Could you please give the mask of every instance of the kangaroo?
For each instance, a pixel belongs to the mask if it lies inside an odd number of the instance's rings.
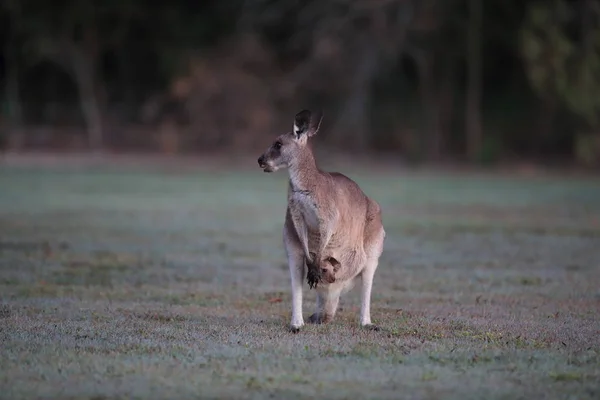
[[[327,257],[321,262],[320,267],[321,274],[320,281],[322,281],[330,284],[336,282],[336,276],[341,267],[341,265],[338,260],[333,257]]]
[[[314,263],[312,264],[308,264],[309,270],[307,276],[307,280],[310,288],[316,287],[319,282],[334,283],[336,279],[336,276],[341,267],[340,261],[331,256],[322,259],[319,264]],[[315,255],[311,252],[311,259],[315,260],[316,259]]]
[[[340,295],[348,291],[360,276],[362,282],[361,297],[360,322],[362,326],[377,329],[371,322],[370,311],[371,292],[373,280],[383,248],[385,233],[382,223],[380,205],[366,195],[354,181],[341,173],[323,171],[318,167],[308,140],[318,132],[322,119],[322,113],[313,114],[308,110],[301,110],[294,118],[293,131],[280,135],[258,159],[259,166],[268,173],[287,167],[289,174],[287,197],[288,201],[283,232],[283,241],[287,257],[291,280],[292,302],[291,332],[297,333],[304,324],[302,311],[303,293],[302,282],[306,269],[309,287],[317,290],[317,309],[308,321],[315,323],[330,322],[334,317],[338,306]],[[322,262],[332,257],[337,262],[338,270],[334,272],[335,280],[323,279]]]

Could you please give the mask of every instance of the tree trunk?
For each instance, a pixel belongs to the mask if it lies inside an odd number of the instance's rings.
[[[123,117],[129,119],[134,117],[136,96],[135,89],[132,83],[135,78],[135,71],[133,68],[133,63],[130,62],[131,58],[126,48],[124,48],[119,51],[119,56],[118,61],[120,66],[119,71],[119,79],[121,83],[122,91]]]
[[[363,50],[351,82],[350,92],[343,106],[334,130],[334,141],[347,147],[354,149],[363,149],[368,143],[369,127],[368,120],[371,96],[371,83],[378,66],[378,54],[375,46],[368,44],[363,44]]]
[[[91,149],[95,151],[100,151],[104,144],[103,120],[102,115],[102,108],[100,104],[100,95],[96,80],[96,54],[93,43],[85,41],[81,44],[72,44],[71,49],[71,58],[72,66],[79,94],[81,109],[86,123],[86,127],[88,134],[88,143]]]
[[[556,111],[558,107],[557,98],[552,94],[545,97],[541,103],[538,118],[538,129],[532,136],[533,143],[531,143],[531,150],[534,156],[539,157],[543,155],[544,149],[544,143],[546,143],[548,138],[552,136],[554,128]]]
[[[597,37],[600,20],[600,6],[595,0],[584,0],[581,5],[582,9],[581,31],[583,46],[583,54],[584,62],[589,65],[598,54],[593,54],[598,51],[595,47],[597,44]],[[592,119],[592,129],[595,130],[595,134],[600,136],[600,117],[599,112],[594,112],[594,116]],[[594,106],[595,111],[598,110]],[[586,91],[590,90],[588,87]],[[588,102],[593,100],[589,99]]]
[[[24,139],[22,129],[22,107],[20,95],[19,62],[16,33],[14,31],[15,27],[11,26],[9,30],[9,36],[6,43],[5,52],[6,75],[5,98],[7,106],[7,121],[8,125],[6,141],[6,146],[15,149],[19,149],[23,144]]]
[[[100,150],[103,145],[103,134],[102,117],[93,79],[92,72],[85,62],[76,62],[75,69],[75,76],[77,83],[82,111],[86,122],[88,134],[88,142],[92,150]]]
[[[422,118],[422,130],[417,139],[419,144],[418,153],[421,155],[426,154],[427,158],[431,159],[435,159],[439,158],[441,149],[441,136],[439,120],[439,111],[440,113],[438,94],[436,89],[434,69],[434,63],[433,54],[426,52],[421,52],[415,60],[418,67],[418,77],[419,93],[421,98]]]
[[[470,160],[474,161],[480,156],[482,147],[481,97],[482,97],[482,53],[481,49],[482,21],[483,7],[482,0],[469,0],[469,15],[467,45],[467,78],[466,111],[465,119],[466,127],[467,153]]]
[[[437,143],[439,154],[443,155],[446,150],[448,145],[447,141],[451,133],[455,116],[454,110],[455,106],[455,97],[457,80],[456,78],[457,64],[455,59],[449,56],[445,64],[441,86],[438,93],[438,108],[439,142]]]

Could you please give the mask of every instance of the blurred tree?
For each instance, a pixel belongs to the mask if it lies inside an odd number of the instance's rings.
[[[6,74],[4,100],[4,109],[2,113],[6,115],[7,125],[5,140],[8,146],[14,149],[19,149],[23,142],[22,123],[22,112],[20,92],[20,73],[21,63],[19,55],[19,47],[22,42],[20,37],[22,33],[15,25],[15,21],[19,20],[21,16],[21,10],[18,0],[7,0],[4,7],[0,8],[0,11],[5,11],[0,16],[4,20],[5,32],[7,38],[4,47],[4,61]]]
[[[280,128],[300,103],[329,110],[324,139],[339,148],[397,150],[414,159],[440,159],[447,155],[465,155],[471,160],[493,159],[508,149],[521,155],[551,151],[571,155],[565,149],[574,144],[581,158],[589,159],[598,136],[587,134],[578,140],[575,119],[595,133],[599,131],[599,31],[598,2],[593,0],[487,0],[484,7],[482,0],[303,0],[160,1],[140,0],[56,0],[45,4],[32,0],[6,0],[0,3],[0,88],[3,94],[2,127],[11,130],[12,148],[24,137],[26,145],[63,134],[78,145],[83,136],[92,148],[116,146],[155,146],[163,141],[170,150],[240,147],[256,143],[256,136]],[[88,135],[68,128],[83,123]],[[45,125],[35,134],[33,125]]]
[[[100,55],[106,40],[112,36],[112,19],[117,9],[115,1],[97,2],[91,0],[71,1],[60,1],[40,3],[32,0],[12,1],[7,3],[12,22],[13,30],[24,36],[23,56],[28,63],[36,63],[44,59],[48,59],[57,64],[71,75],[78,88],[81,108],[87,126],[89,146],[94,149],[100,149],[103,144],[103,101],[104,103],[102,77],[98,70]],[[124,10],[129,2],[124,2],[117,10]]]
[[[467,47],[467,65],[466,114],[465,118],[466,124],[467,152],[469,158],[473,161],[477,160],[481,155],[482,145],[482,132],[481,109],[482,85],[482,34],[483,0],[468,0],[468,9],[469,14],[468,18]]]
[[[597,135],[600,133],[600,66],[600,6],[596,1],[584,0],[579,1],[579,9],[573,8],[566,0],[554,0],[550,2],[532,4],[521,33],[521,49],[527,68],[529,78],[533,86],[550,105],[548,110],[554,110],[558,102],[562,103],[571,111],[582,118]],[[596,139],[582,147],[588,147]],[[551,120],[551,114],[546,117]],[[588,154],[585,158],[591,158]]]
[[[45,60],[49,60],[69,74],[78,88],[80,109],[86,125],[89,147],[98,150],[104,146],[107,121],[106,113],[109,106],[110,92],[114,87],[119,92],[119,85],[109,85],[106,69],[107,55],[112,55],[116,65],[116,74],[123,84],[120,88],[127,104],[135,101],[131,91],[145,74],[156,67],[146,62],[153,56],[166,81],[179,70],[188,50],[202,43],[199,37],[219,35],[220,30],[215,27],[223,19],[212,19],[210,14],[202,13],[194,2],[174,4],[170,2],[147,2],[131,0],[80,0],[76,1],[64,0],[42,3],[32,0],[8,0],[2,4],[10,22],[8,36],[4,52],[8,68],[5,91],[13,125],[18,126],[20,111],[18,69],[20,59],[29,68]]]
[[[449,1],[429,0],[418,3],[415,16],[409,29],[404,53],[414,62],[416,69],[416,78],[420,100],[422,128],[416,132],[418,137],[413,140],[413,157],[432,160],[439,159],[446,145],[448,135],[453,117],[454,96],[457,84],[458,67],[465,49],[461,39],[464,35],[464,29],[465,17],[460,7],[460,1],[454,0]]]
[[[295,67],[288,72],[288,79],[296,83],[296,87],[306,91],[317,86],[322,93],[335,91],[337,100],[342,100],[329,139],[333,143],[347,148],[362,149],[369,146],[370,118],[369,112],[372,104],[372,84],[385,65],[395,60],[402,51],[408,28],[413,16],[414,0],[336,0],[325,2],[311,0],[304,2],[291,2],[284,0],[257,0],[245,2],[239,26],[258,30],[262,28],[271,33],[271,26],[289,28],[288,32],[275,31],[273,40],[282,49],[281,53],[295,59]]]

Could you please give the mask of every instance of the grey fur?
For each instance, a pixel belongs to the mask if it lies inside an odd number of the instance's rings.
[[[361,290],[362,297],[360,323],[364,326],[371,326],[370,305],[372,282],[383,248],[385,233],[382,223],[380,206],[377,202],[369,198],[353,180],[340,173],[323,171],[318,168],[312,151],[307,140],[318,132],[322,116],[315,117],[309,110],[302,110],[294,117],[294,131],[280,135],[258,160],[259,165],[267,172],[273,172],[281,168],[287,168],[289,173],[288,202],[283,233],[283,240],[288,259],[292,289],[292,311],[291,330],[297,332],[304,324],[302,312],[302,282],[308,268],[308,280],[311,287],[316,286],[317,296],[317,310],[309,320],[317,323],[331,321],[335,316],[340,296],[351,288],[359,277],[362,281]],[[322,261],[331,256],[340,262],[341,268],[336,273],[335,282],[330,283],[319,280]]]

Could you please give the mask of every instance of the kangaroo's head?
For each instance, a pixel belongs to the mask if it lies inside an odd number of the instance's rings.
[[[336,274],[342,266],[339,261],[333,257],[329,257],[322,261],[320,266],[321,268],[321,281],[327,283],[334,283],[336,280]]]
[[[279,135],[272,144],[258,159],[259,166],[266,172],[274,172],[281,168],[287,168],[294,164],[306,150],[310,151],[307,145],[308,138],[314,136],[318,132],[322,117],[322,112],[317,115],[313,115],[309,110],[303,110],[296,114],[294,120],[293,131]]]

